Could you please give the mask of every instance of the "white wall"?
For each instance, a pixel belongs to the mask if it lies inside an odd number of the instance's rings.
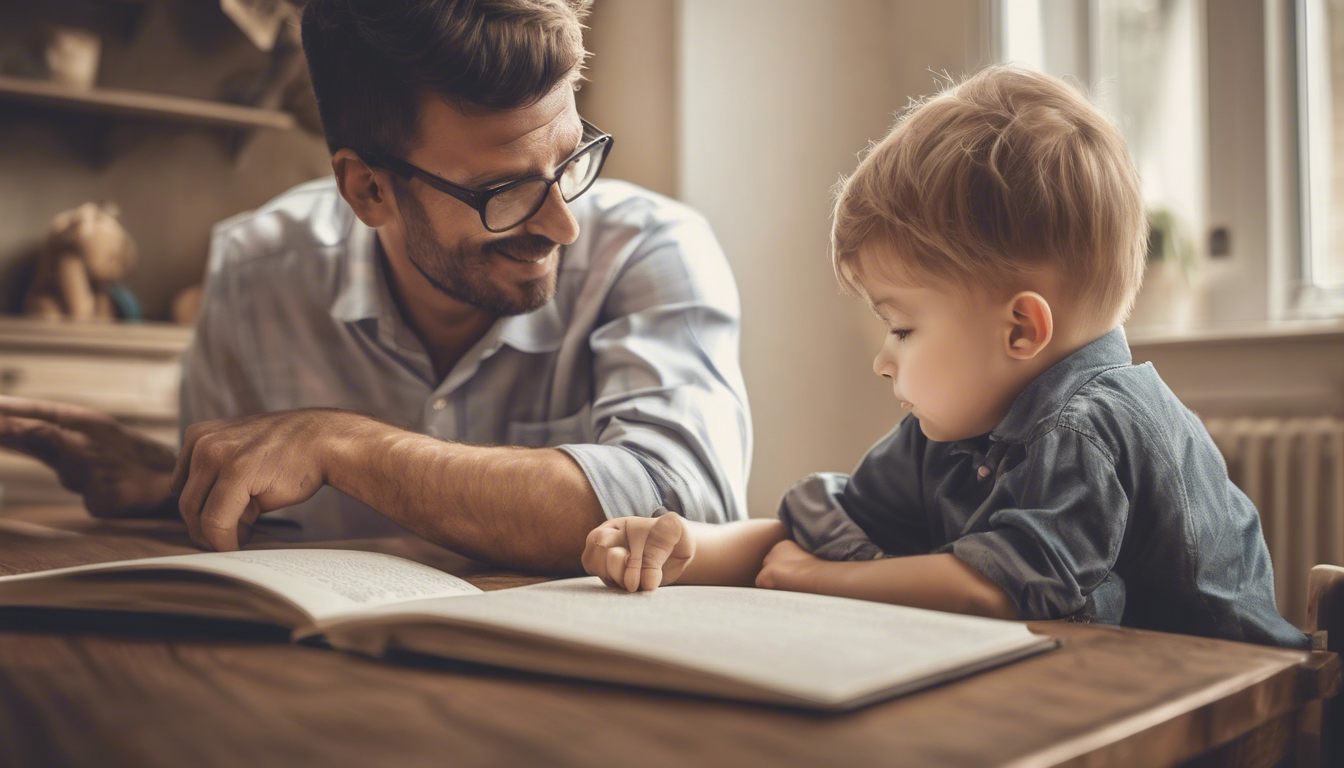
[[[614,135],[616,143],[604,169],[604,176],[629,180],[666,195],[676,196],[678,146],[677,128],[676,37],[677,0],[598,0],[588,21],[585,42],[592,55],[588,61],[587,82],[577,96],[580,111],[602,129]]]
[[[883,331],[858,302],[840,294],[827,259],[831,187],[856,164],[858,153],[887,130],[899,108],[939,87],[934,72],[956,75],[980,60],[979,0],[831,0],[598,0],[588,25],[589,83],[579,94],[581,111],[618,138],[606,172],[684,199],[709,217],[734,269],[744,305],[743,365],[753,412],[756,446],[748,498],[753,516],[773,516],[780,495],[794,481],[815,470],[850,470],[868,447],[891,427],[898,415],[889,389],[870,370]]]
[[[677,186],[682,198],[709,216],[734,268],[742,297],[744,317],[743,367],[753,410],[757,441],[748,501],[753,516],[773,516],[780,494],[795,480],[815,470],[850,470],[865,450],[894,424],[898,413],[888,387],[871,372],[871,360],[883,333],[858,302],[840,294],[827,258],[831,189],[842,174],[850,172],[869,141],[880,137],[909,98],[937,87],[931,70],[958,72],[966,66],[971,1],[928,3],[909,0],[839,0],[823,3],[770,0],[680,0],[678,21],[677,66],[679,156]]]

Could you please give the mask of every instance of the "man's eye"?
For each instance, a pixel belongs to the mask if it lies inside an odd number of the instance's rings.
[[[913,329],[891,329],[890,334],[894,336],[899,340],[904,341],[913,331]]]

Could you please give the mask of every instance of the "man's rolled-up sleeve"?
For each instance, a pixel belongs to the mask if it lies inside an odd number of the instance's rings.
[[[1114,460],[1089,438],[1071,429],[1059,428],[1028,446],[1031,454],[1018,471],[1006,478],[1014,503],[991,513],[988,529],[964,536],[938,550],[951,553],[997,584],[1014,602],[1022,619],[1057,619],[1072,616],[1087,606],[1088,597],[1106,581],[1118,557],[1129,514],[1128,500],[1115,469]]]
[[[588,340],[594,358],[593,443],[559,445],[583,468],[608,518],[651,515],[660,505],[694,520],[718,522],[746,518],[746,486],[751,450],[751,422],[740,366],[740,308],[736,286],[720,247],[703,218],[692,217],[663,227],[639,245],[616,276]]]

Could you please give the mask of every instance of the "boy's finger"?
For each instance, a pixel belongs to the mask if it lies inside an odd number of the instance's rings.
[[[587,573],[600,579],[604,585],[610,588],[623,588],[606,572],[606,560],[607,550],[603,548],[592,548],[586,550],[583,557],[583,565]]]
[[[582,565],[588,574],[602,578],[604,582],[608,582],[608,586],[615,586],[614,583],[609,583],[609,578],[605,569],[605,559],[608,548],[595,543],[591,533],[581,558]]]
[[[645,552],[646,541],[649,527],[641,524],[647,521],[632,518],[628,522],[625,529],[629,548],[629,554],[624,571],[620,577],[622,583],[629,592],[640,590],[641,574]]]
[[[617,586],[628,589],[622,579],[630,553],[623,547],[613,547],[606,550],[605,569],[607,573],[614,581]]]
[[[624,531],[618,529],[607,527],[599,527],[589,534],[589,542],[597,547],[608,548],[614,546],[624,546],[626,539]]]
[[[663,577],[663,567],[676,546],[682,538],[682,530],[680,518],[674,514],[669,514],[658,517],[649,531],[643,545],[643,556],[641,564],[640,588],[652,591],[662,584]]]

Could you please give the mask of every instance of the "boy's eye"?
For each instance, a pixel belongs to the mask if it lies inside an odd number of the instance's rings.
[[[889,333],[897,338],[898,340],[903,341],[913,332],[913,329],[891,329]]]

